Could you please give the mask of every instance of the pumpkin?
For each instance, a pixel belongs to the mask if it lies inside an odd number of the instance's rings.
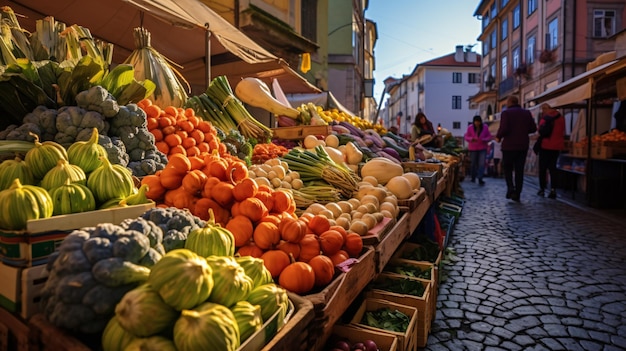
[[[290,192],[284,190],[278,189],[272,193],[273,203],[274,203],[273,208],[273,212],[280,212],[287,211],[291,207],[291,203],[295,201],[293,197]]]
[[[300,248],[300,252],[299,261],[307,262],[314,257],[320,254],[321,252],[320,244],[316,235],[312,234],[306,234],[303,239],[299,242]]]
[[[247,198],[255,196],[258,191],[258,187],[256,182],[250,178],[246,178],[235,184],[233,191],[233,195],[236,201],[242,201]]]
[[[172,168],[180,174],[184,174],[190,171],[192,167],[191,162],[188,157],[182,154],[178,153],[176,154],[172,154],[168,156],[168,162],[166,168]]]
[[[330,223],[327,217],[326,217],[322,215],[314,215],[310,220],[308,224],[308,228],[312,230],[315,234],[319,235],[326,231],[330,230]]]
[[[291,264],[290,258],[287,253],[281,250],[269,250],[264,252],[261,258],[263,261],[265,266],[271,274],[274,279],[278,278],[286,267]]]
[[[235,251],[234,236],[228,229],[221,227],[216,221],[212,210],[210,208],[209,213],[209,218],[203,228],[196,228],[189,233],[184,247],[194,252],[203,257],[216,256],[233,256]]]
[[[286,241],[282,241],[275,247],[279,250],[283,251],[292,257],[293,257],[294,260],[298,260],[298,259],[300,255],[300,245],[297,243],[293,243]]]
[[[312,268],[315,274],[315,286],[320,287],[328,285],[332,280],[335,272],[335,268],[333,263],[331,259],[324,255],[319,255],[312,258],[308,263]]]
[[[312,290],[315,285],[315,274],[312,268],[308,263],[302,262],[295,262],[284,268],[279,278],[279,285],[289,291],[302,295]]]
[[[272,195],[272,192],[258,190],[254,197],[258,199],[264,204],[268,211],[273,211],[274,207],[274,203]]]
[[[103,164],[99,157],[107,157],[107,152],[105,148],[98,144],[99,135],[97,128],[93,128],[91,136],[87,141],[77,141],[71,144],[67,149],[68,159],[69,163],[79,166],[85,173],[89,173]]]
[[[261,222],[255,227],[253,234],[253,239],[256,244],[259,248],[267,250],[276,245],[280,242],[280,233],[278,227],[274,224],[270,222]]]
[[[361,236],[357,233],[349,233],[346,238],[344,245],[344,250],[348,253],[350,257],[358,257],[363,249],[363,242]]]
[[[216,158],[209,163],[204,162],[207,165],[210,175],[218,178],[222,181],[229,181],[230,179],[227,174],[228,168],[228,162],[224,159],[220,158]]]
[[[146,194],[148,198],[154,201],[158,201],[162,199],[167,189],[162,186],[160,181],[160,177],[156,175],[146,175],[141,180],[141,185],[146,184],[148,187]]]
[[[22,185],[19,179],[16,178],[9,189],[0,191],[0,228],[11,230],[21,230],[26,229],[27,220],[52,217],[53,212],[53,204],[52,199],[46,190],[40,187],[32,185]]]
[[[189,162],[190,160],[191,170],[200,170],[205,166],[204,161],[204,159],[198,156],[188,156]]]
[[[11,185],[14,179],[18,178],[23,185],[35,185],[35,180],[31,171],[27,163],[18,157],[14,158],[16,159],[10,160],[6,160],[0,163],[0,190],[8,189]]]
[[[252,242],[249,242],[242,246],[237,250],[237,254],[241,256],[249,256],[257,258],[261,258],[263,254],[263,250],[256,245],[256,244]]]
[[[230,207],[234,201],[233,192],[234,186],[230,183],[222,181],[221,183],[215,184],[212,190],[211,194],[213,199],[223,207]]]
[[[209,220],[210,218],[209,210],[212,210],[215,220],[215,222],[225,227],[230,218],[230,214],[228,210],[221,207],[218,203],[213,200],[209,198],[202,198],[198,199],[189,194],[181,188],[179,189],[183,191],[181,197],[191,197],[191,201],[196,203],[191,207],[188,208],[192,209],[191,213],[204,220]],[[178,208],[184,208],[183,206]]]
[[[200,170],[193,170],[184,175],[182,179],[182,187],[189,193],[196,196],[201,194],[203,190],[208,177]]]
[[[248,169],[246,164],[242,161],[238,160],[233,160],[235,161],[231,161],[226,172],[229,180],[233,183],[238,183],[245,179],[249,179]]]
[[[349,258],[349,254],[345,251],[343,250],[341,250],[339,251],[333,255],[329,256],[335,266],[336,266],[343,262]]]
[[[217,184],[221,182],[218,178],[209,176],[205,182],[202,192],[201,191],[201,196],[205,198],[213,198],[212,193],[213,187]]]
[[[57,165],[48,171],[43,178],[40,186],[47,190],[49,190],[65,184],[68,179],[71,183],[77,183],[85,185],[87,178],[85,173],[79,166],[70,164],[67,160],[61,159],[57,162]]]
[[[245,216],[249,218],[253,222],[257,222],[264,217],[268,215],[268,210],[260,199],[254,198],[248,198],[240,202],[239,206],[239,210],[240,214]]]
[[[53,215],[60,215],[96,210],[96,205],[94,197],[91,191],[87,186],[77,183],[70,183],[70,179],[66,179],[66,184],[53,188],[48,192],[52,200]]]
[[[230,219],[226,225],[226,229],[230,231],[233,234],[235,247],[240,247],[244,245],[249,242],[253,235],[254,228],[253,224],[250,219],[242,215],[238,215]]]
[[[283,217],[279,225],[279,229],[280,233],[282,239],[292,243],[299,243],[306,234],[307,225],[304,221],[297,219]]]
[[[300,215],[299,219],[305,222],[307,225],[308,227],[308,224],[310,221],[315,215],[315,214],[309,212],[305,212]]]
[[[339,225],[330,225],[332,226],[328,229],[330,230],[334,230],[340,233],[344,239],[344,243],[348,234],[348,233],[345,228]]]
[[[320,245],[323,253],[327,255],[332,255],[338,252],[343,247],[344,241],[343,237],[338,231],[332,230],[327,230],[319,236]]]
[[[182,209],[189,209],[191,213],[194,211],[197,203],[198,199],[184,190],[181,186],[180,188],[169,191],[176,194],[173,198],[173,206]],[[203,219],[205,220],[209,218],[206,214]]]
[[[232,218],[233,217],[241,215],[240,211],[239,210],[239,202],[234,202],[231,206],[230,210]]]
[[[182,173],[177,169],[173,167],[165,167],[159,175],[160,181],[162,186],[167,189],[176,189],[182,186],[182,180],[186,173]]]
[[[24,160],[29,166],[35,179],[42,179],[48,171],[57,165],[58,161],[62,159],[68,161],[68,155],[66,149],[61,145],[55,142],[51,141],[40,142],[38,135],[30,133],[35,138],[34,145],[26,154]]]
[[[281,218],[276,215],[271,215],[271,214],[264,217],[260,220],[260,223],[265,222],[267,222],[275,224],[277,226],[279,226],[282,220],[281,219]]]

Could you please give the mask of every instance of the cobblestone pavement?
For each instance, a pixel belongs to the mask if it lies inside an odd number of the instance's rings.
[[[452,233],[448,247],[454,252],[453,259],[443,268],[444,281],[440,284],[436,315],[425,350],[591,350],[626,350],[626,225],[593,214],[559,200],[537,197],[537,188],[525,183],[520,204],[506,199],[504,179],[485,178],[487,185],[480,186],[467,180],[462,183],[467,201],[462,214]]]

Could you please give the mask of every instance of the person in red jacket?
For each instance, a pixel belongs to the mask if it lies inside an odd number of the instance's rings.
[[[530,112],[519,105],[519,99],[513,95],[508,97],[506,109],[501,113],[500,124],[496,136],[496,141],[501,142],[501,148],[503,153],[502,166],[505,176],[507,188],[506,198],[514,201],[519,202],[523,184],[524,170],[527,153],[529,149],[529,134],[535,133],[537,129],[535,121]]]
[[[557,178],[556,171],[556,166],[559,155],[564,146],[565,126],[565,120],[558,111],[553,108],[549,104],[545,103],[541,105],[541,118],[539,122],[539,132],[541,139],[541,147],[538,155],[539,159],[539,173],[538,173],[540,188],[538,195],[544,197],[547,186],[547,173],[549,172],[551,189],[548,197],[554,200],[557,196],[556,191],[556,186],[555,182]]]
[[[481,116],[474,116],[472,124],[468,126],[467,130],[463,138],[468,142],[468,149],[470,156],[471,167],[470,168],[471,179],[473,183],[477,177],[480,185],[485,185],[483,180],[485,164],[485,160],[488,144],[492,137],[487,126],[482,121]]]

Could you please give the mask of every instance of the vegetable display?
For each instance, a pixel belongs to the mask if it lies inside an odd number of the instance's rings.
[[[409,316],[397,310],[393,310],[389,308],[382,308],[372,311],[366,311],[360,323],[377,328],[398,332],[406,332],[410,322]]]

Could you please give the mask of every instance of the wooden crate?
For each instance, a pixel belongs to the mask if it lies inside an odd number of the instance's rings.
[[[63,240],[72,230],[96,225],[102,223],[109,223],[120,224],[124,219],[137,217],[156,205],[152,202],[145,204],[100,210],[64,215],[55,216],[48,218],[28,221],[26,230],[18,231],[0,230],[0,257],[5,264],[20,267],[28,267],[47,263],[48,256],[54,252]]]
[[[366,292],[366,297],[371,298],[379,299],[392,302],[398,304],[409,306],[416,309],[416,346],[419,347],[425,347],[431,327],[432,315],[431,300],[432,302],[431,286],[430,282],[424,280],[408,278],[403,278],[396,275],[392,275],[385,273],[381,273],[374,281],[379,281],[383,279],[408,279],[420,282],[424,285],[424,292],[422,296],[417,296],[404,294],[400,294],[388,291],[377,289],[371,289]]]
[[[614,157],[618,155],[626,155],[626,143],[618,142],[593,142],[591,150],[591,157],[598,159],[609,159]]]
[[[4,264],[0,264],[0,280],[2,283],[0,286],[0,306],[8,311],[27,319],[39,311],[39,303],[42,289],[49,276],[44,265],[26,268],[9,266]]]
[[[388,300],[368,297],[363,302],[353,317],[350,323],[359,327],[393,335],[398,339],[398,351],[417,351],[417,338],[418,334],[417,327],[417,309],[408,305],[396,303]],[[382,308],[390,308],[401,312],[409,316],[410,322],[407,330],[403,333],[395,332],[369,326],[361,323],[361,321],[366,311],[373,311]]]
[[[23,351],[36,350],[30,329],[25,321],[6,310],[0,307],[0,351],[5,351],[9,350],[14,351]]]
[[[433,202],[431,197],[426,196],[422,201],[413,211],[408,213],[409,215],[409,235],[415,231]]]
[[[422,187],[414,194],[414,195],[407,199],[399,200],[397,201],[398,205],[399,206],[408,208],[409,212],[414,210],[423,200],[426,196],[426,189]]]
[[[433,263],[421,261],[415,261],[396,258],[392,258],[382,272],[391,275],[396,275],[400,277],[404,277],[413,279],[416,278],[420,280],[428,281],[430,284],[430,293],[429,301],[431,320],[434,319],[436,312],[436,305],[438,293],[438,281],[437,276],[438,272],[435,268],[435,264]],[[414,277],[394,272],[391,268],[395,265],[406,266],[411,266],[418,268],[422,271],[429,271],[429,277]]]
[[[413,172],[418,173],[430,171],[428,172],[437,172],[437,179],[443,178],[443,174],[444,164],[442,163],[416,162],[402,162],[402,167],[403,165],[404,172]]]
[[[295,310],[291,317],[283,327],[260,351],[302,351],[311,350],[308,341],[308,329],[314,317],[313,305],[310,301],[293,293],[289,293],[289,297],[294,306]]]
[[[307,135],[322,136],[326,136],[330,134],[332,130],[332,127],[327,125],[317,126],[313,126],[305,125],[303,126],[283,127],[271,129],[274,137],[275,138],[287,140],[293,140],[304,139]]]
[[[384,267],[397,249],[401,242],[403,242],[411,233],[408,229],[408,225],[411,213],[404,213],[400,218],[395,226],[391,230],[387,236],[378,244],[375,247],[375,259],[376,273],[381,272]]]
[[[397,349],[398,340],[396,336],[386,333],[379,332],[374,330],[364,328],[353,325],[342,325],[338,324],[333,327],[332,334],[327,343],[327,347],[322,350],[331,350],[337,341],[348,341],[351,345],[358,342],[362,342],[366,340],[371,340],[375,342],[379,349],[379,351],[396,351]]]
[[[396,219],[384,217],[383,220],[374,227],[368,231],[367,235],[361,237],[364,245],[374,245],[378,244],[381,240],[389,234],[394,227],[397,222]]]

